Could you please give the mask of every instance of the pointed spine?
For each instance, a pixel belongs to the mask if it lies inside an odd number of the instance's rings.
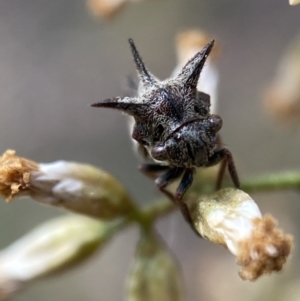
[[[156,81],[154,77],[149,73],[144,64],[141,57],[140,56],[132,39],[127,40],[129,41],[130,46],[134,60],[140,79],[143,85],[155,84]]]
[[[198,83],[199,77],[207,58],[210,53],[212,49],[214,44],[214,40],[213,40],[209,43],[199,52],[191,59],[188,62],[183,68],[182,70],[176,79],[181,82],[185,85],[190,87],[196,89]]]
[[[125,98],[120,97],[116,97],[111,99],[106,99],[97,103],[91,104],[92,107],[96,107],[109,108],[113,109],[120,110],[128,114],[133,116],[138,115],[144,112],[147,108],[147,104],[136,103],[134,98],[124,97]]]

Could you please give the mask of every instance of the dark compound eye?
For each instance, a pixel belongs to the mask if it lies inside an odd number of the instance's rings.
[[[209,118],[210,126],[211,130],[215,132],[218,132],[221,128],[223,123],[221,117],[218,115],[214,114]]]
[[[194,108],[195,112],[202,116],[204,116],[208,114],[207,108],[206,110],[204,107],[200,107],[195,105]]]

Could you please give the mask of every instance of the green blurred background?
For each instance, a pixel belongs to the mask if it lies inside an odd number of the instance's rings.
[[[266,172],[299,168],[299,155],[300,137],[298,128],[283,128],[274,123],[263,109],[261,96],[265,86],[272,80],[279,60],[287,45],[300,31],[300,7],[290,7],[287,0],[240,1],[236,0],[158,0],[131,4],[112,21],[106,22],[91,17],[83,0],[1,0],[0,5],[0,92],[1,100],[0,121],[1,153],[10,148],[16,150],[19,155],[41,162],[50,162],[60,159],[89,163],[100,167],[116,176],[140,203],[148,203],[159,195],[153,182],[141,176],[137,169],[139,159],[134,155],[128,133],[125,116],[113,111],[90,108],[89,104],[113,96],[122,95],[126,90],[126,75],[136,75],[127,41],[129,37],[133,38],[149,70],[161,79],[169,76],[176,64],[174,38],[178,31],[191,28],[202,28],[211,34],[222,46],[222,56],[219,62],[220,77],[219,98],[219,112],[223,119],[224,125],[221,133],[224,142],[234,155],[241,178]],[[199,240],[185,223],[179,213],[175,213],[158,222],[158,229],[178,259],[182,267],[189,300],[282,300],[279,292],[294,290],[286,286],[292,283],[300,284],[298,240],[300,204],[299,193],[285,192],[253,195],[263,211],[273,213],[286,231],[294,234],[296,243],[293,257],[283,273],[260,279],[255,283],[244,282],[238,277],[234,257],[227,251],[204,240]],[[20,301],[39,300],[123,300],[125,279],[138,237],[137,229],[129,229],[112,241],[102,253],[97,255],[87,263],[61,276],[38,282],[14,300]],[[9,204],[0,203],[0,247],[3,248],[43,221],[63,213],[59,210],[41,206],[25,198]]]

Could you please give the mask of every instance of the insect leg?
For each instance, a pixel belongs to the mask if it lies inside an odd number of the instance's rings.
[[[240,183],[232,155],[230,151],[225,148],[214,152],[214,154],[210,157],[208,162],[205,166],[209,167],[210,166],[216,165],[218,163],[222,160],[223,160],[222,164],[219,171],[216,187],[217,190],[220,189],[224,176],[225,169],[227,164],[229,173],[231,177],[233,183],[236,188],[240,188]]]
[[[227,165],[227,160],[223,159],[221,163],[219,168],[217,177],[216,186],[216,190],[217,190],[221,189],[222,183],[224,178]]]
[[[166,186],[181,176],[184,171],[184,168],[176,167],[174,168],[169,168],[169,170],[164,174],[157,178],[155,182],[161,192],[166,195],[169,199],[177,205],[178,205],[178,201],[174,195],[172,193],[165,189]]]
[[[166,173],[157,179],[156,183],[162,193],[163,193],[175,203],[179,208],[183,216],[186,221],[191,227],[196,234],[201,237],[199,233],[196,230],[193,224],[187,205],[182,200],[183,195],[187,191],[191,184],[193,180],[193,169],[176,168],[172,168]],[[165,189],[167,185],[181,176],[184,171],[184,174],[180,184],[176,191],[175,196],[170,192]]]
[[[180,183],[180,184],[177,189],[176,192],[175,196],[176,198],[181,200],[183,196],[191,185],[193,181],[193,177],[194,169],[192,168],[187,168]]]
[[[190,169],[185,172],[182,180],[179,186],[176,191],[176,196],[171,193],[170,191],[166,190],[166,186],[181,176],[185,169],[186,168],[178,168],[180,167],[172,168],[168,167],[170,166],[165,166],[154,164],[143,164],[139,168],[143,173],[149,177],[153,177],[154,173],[158,173],[167,169],[168,171],[164,174],[159,177],[155,181],[160,191],[170,199],[174,204],[178,206],[183,216],[197,235],[200,236],[198,232],[196,231],[194,227],[186,204],[182,201],[182,197],[191,184],[193,179],[192,175],[193,173]]]
[[[157,178],[155,182],[160,189],[163,188],[164,188],[169,184],[181,176],[185,169],[186,168],[178,167],[173,167],[175,168],[170,168],[166,173],[161,176]]]
[[[190,213],[186,204],[182,199],[183,195],[184,195],[191,185],[193,181],[193,178],[194,168],[187,168],[185,172],[180,183],[180,184],[177,189],[176,192],[175,196],[177,200],[177,202],[176,202],[180,209],[182,214],[187,222],[188,222],[193,230],[197,235],[201,237],[201,236],[196,230],[193,224],[192,219]]]
[[[156,179],[157,178],[157,174],[164,171],[166,171],[171,168],[168,166],[156,164],[143,164],[139,166],[139,169],[143,174],[152,179]]]

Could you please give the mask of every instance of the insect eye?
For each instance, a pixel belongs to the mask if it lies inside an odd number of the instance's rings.
[[[194,108],[195,112],[202,116],[207,115],[208,113],[207,109],[203,108],[205,107],[200,107],[195,105]]]

